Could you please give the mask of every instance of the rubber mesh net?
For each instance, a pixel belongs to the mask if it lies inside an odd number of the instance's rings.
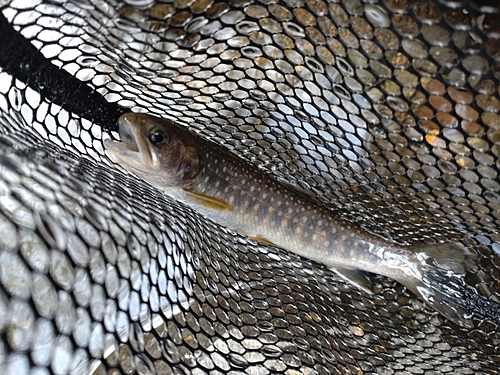
[[[500,21],[497,1],[407,1],[235,0],[223,3],[210,0],[46,1],[0,1],[0,359],[1,374],[333,374],[496,374],[500,365],[500,334],[497,311],[477,303],[476,295],[500,303],[500,97]],[[445,320],[395,281],[369,274],[375,295],[363,293],[318,264],[273,247],[260,245],[204,218],[111,163],[104,152],[103,138],[116,137],[116,118],[130,109],[176,120],[272,174],[312,200],[369,230],[399,243],[462,241],[472,253],[465,265],[474,329],[463,329]]]

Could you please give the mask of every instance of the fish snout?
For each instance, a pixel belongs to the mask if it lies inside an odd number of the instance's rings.
[[[129,146],[132,151],[138,152],[139,150],[137,142],[136,136],[133,125],[129,118],[123,118],[123,115],[119,121],[119,130],[120,140]]]

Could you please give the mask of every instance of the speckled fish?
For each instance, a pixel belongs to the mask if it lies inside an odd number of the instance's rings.
[[[106,148],[114,161],[126,169],[135,173],[173,198],[182,202],[217,222],[240,233],[269,243],[323,264],[339,273],[357,285],[369,290],[367,279],[360,271],[367,271],[393,278],[401,283],[440,313],[456,323],[467,326],[470,318],[464,297],[463,274],[463,247],[456,243],[450,243],[412,247],[402,247],[367,232],[356,225],[341,219],[332,211],[315,205],[275,181],[272,176],[263,172],[243,161],[223,148],[201,138],[171,121],[144,114],[126,113],[119,118],[119,131],[122,142],[106,140]]]

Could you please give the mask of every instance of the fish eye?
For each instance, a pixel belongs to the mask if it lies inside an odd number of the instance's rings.
[[[165,141],[165,137],[163,133],[161,131],[155,130],[150,135],[150,140],[153,145],[158,145],[164,142]]]

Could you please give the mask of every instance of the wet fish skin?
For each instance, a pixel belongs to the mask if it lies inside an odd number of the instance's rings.
[[[161,119],[145,114],[126,113],[119,120],[121,142],[107,141],[106,148],[112,159],[123,167],[137,174],[172,197],[184,203],[217,222],[247,236],[265,240],[289,251],[321,263],[333,269],[356,270],[372,272],[392,278],[400,282],[447,318],[463,326],[469,326],[468,311],[463,301],[463,247],[457,243],[450,243],[412,247],[401,247],[363,230],[358,226],[341,219],[333,212],[315,205],[275,181],[273,177],[248,164],[225,149],[201,138],[169,120]],[[162,138],[162,142],[153,144]]]

